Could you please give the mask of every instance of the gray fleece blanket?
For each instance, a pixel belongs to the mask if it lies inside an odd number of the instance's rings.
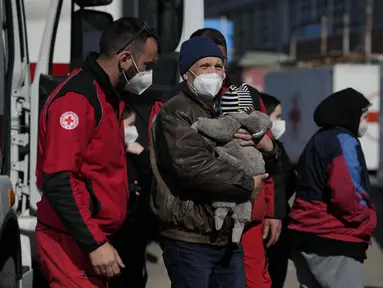
[[[253,147],[245,147],[241,146],[241,141],[233,136],[241,128],[245,129],[255,138],[259,138],[263,137],[267,130],[271,128],[272,123],[267,115],[259,111],[255,111],[249,114],[243,112],[224,114],[216,119],[200,118],[190,126],[196,130],[211,144],[215,146],[216,157],[242,170],[251,177],[265,173],[265,165],[262,154],[258,150]],[[222,202],[214,202],[213,206],[215,209],[215,225],[217,232],[221,229],[225,218],[230,211],[234,222],[232,237],[232,243],[239,243],[245,226],[251,219],[252,207],[252,203],[249,201],[241,204]]]

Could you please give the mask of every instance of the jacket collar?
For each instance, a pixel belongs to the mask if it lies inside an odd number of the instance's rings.
[[[225,87],[229,87],[233,84],[232,83],[230,80],[228,75],[226,73],[226,76],[223,82],[223,86]]]
[[[341,132],[342,133],[347,134],[353,137],[354,138],[358,141],[359,141],[359,138],[354,135],[351,131],[346,128],[339,126],[334,126],[333,128]]]
[[[190,90],[189,86],[186,80],[181,83],[182,85],[182,90],[181,90],[184,94],[187,97],[194,101],[199,106],[203,109],[210,112],[214,118],[217,114],[217,112],[215,108],[214,107],[214,99],[210,102],[203,100]]]
[[[106,93],[109,96],[116,99],[117,100],[121,101],[121,99],[119,95],[116,91],[114,87],[113,87],[109,77],[102,68],[97,62],[96,60],[99,54],[95,53],[90,53],[86,59],[84,61],[81,66],[81,68],[85,70],[91,74],[92,76],[99,84]]]

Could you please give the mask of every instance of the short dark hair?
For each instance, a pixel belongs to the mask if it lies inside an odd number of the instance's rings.
[[[212,28],[204,28],[196,31],[192,34],[190,38],[197,37],[205,37],[210,39],[216,44],[224,47],[226,52],[227,52],[227,45],[226,40],[224,36],[221,32],[216,29]]]
[[[279,100],[275,97],[265,93],[260,93],[261,97],[262,100],[265,106],[266,111],[267,115],[270,115],[274,111],[277,106],[281,104],[281,101]]]
[[[134,110],[131,106],[127,105],[125,105],[125,109],[123,111],[122,115],[122,119],[124,120],[130,117],[131,115],[136,114]]]
[[[132,17],[123,17],[113,22],[108,28],[103,31],[99,43],[100,50],[100,54],[107,56],[111,56],[119,51],[127,50],[129,49],[134,55],[139,54],[143,50],[146,40],[151,37],[157,40],[157,38],[152,29],[143,21],[139,19]],[[129,44],[132,39],[134,41]]]

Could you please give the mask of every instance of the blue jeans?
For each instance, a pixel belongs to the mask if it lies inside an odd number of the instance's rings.
[[[163,258],[171,283],[171,288],[234,288],[246,288],[246,282],[244,268],[244,256],[242,248],[235,245],[221,247],[205,244],[198,244],[172,240],[168,238],[163,238]]]

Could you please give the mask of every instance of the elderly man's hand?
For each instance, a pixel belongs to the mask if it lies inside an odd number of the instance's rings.
[[[247,131],[243,129],[239,129],[234,135],[234,137],[242,140],[244,141],[240,144],[243,146],[253,146],[262,152],[263,152],[267,153],[272,151],[274,147],[274,145],[272,141],[268,135],[266,134],[259,140],[254,140],[252,136]]]

